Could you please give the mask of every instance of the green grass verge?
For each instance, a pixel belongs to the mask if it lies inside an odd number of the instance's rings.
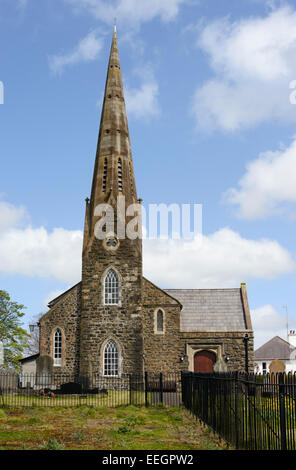
[[[207,428],[200,426],[183,408],[123,406],[116,408],[104,407],[97,407],[83,407],[65,408],[43,408],[34,407],[22,409],[8,409],[0,410],[0,449],[5,450],[30,450],[34,449],[61,450],[181,450],[208,449],[212,450],[227,449],[226,445],[222,442]]]

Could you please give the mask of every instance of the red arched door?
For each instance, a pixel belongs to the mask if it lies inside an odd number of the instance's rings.
[[[205,350],[197,352],[194,356],[194,372],[213,372],[214,370],[214,365],[216,361],[216,354],[210,351]]]

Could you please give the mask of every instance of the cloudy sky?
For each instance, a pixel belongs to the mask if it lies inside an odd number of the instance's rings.
[[[29,324],[32,316],[45,311],[49,300],[80,280],[82,232],[86,197],[89,197],[105,79],[115,17],[138,191],[146,206],[151,203],[203,204],[203,240],[148,240],[144,242],[144,275],[163,288],[238,287],[246,281],[257,347],[275,335],[286,338],[288,310],[289,328],[296,329],[296,211],[296,2],[269,0],[118,0],[0,0],[0,79],[4,88],[4,104],[0,105],[0,144],[1,166],[0,207],[0,288],[8,291],[14,300],[26,305],[25,325]]]

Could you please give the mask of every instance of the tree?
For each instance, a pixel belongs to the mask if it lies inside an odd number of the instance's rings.
[[[22,311],[25,307],[22,305],[15,302],[11,301],[9,294],[5,290],[0,290],[0,340],[3,344],[4,348],[4,363],[2,367],[6,369],[19,369],[20,365],[19,361],[22,357],[22,353],[27,345],[29,334],[22,328],[20,319],[24,316],[24,312]]]
[[[24,351],[25,355],[29,356],[32,355],[39,353],[39,328],[34,328],[33,332],[31,333],[30,334],[27,345]],[[36,315],[35,315],[31,318],[32,324],[38,324],[40,319],[44,314],[45,313],[40,313]]]

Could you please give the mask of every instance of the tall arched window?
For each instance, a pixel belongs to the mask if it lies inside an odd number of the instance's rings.
[[[55,331],[54,338],[54,366],[61,366],[62,364],[62,333],[60,329],[58,329]]]
[[[163,312],[162,310],[158,310],[157,312],[156,325],[157,332],[163,332],[164,328],[164,323]]]
[[[123,187],[122,186],[122,163],[120,158],[118,161],[118,190],[122,192]]]
[[[117,345],[114,340],[109,340],[104,349],[104,375],[107,376],[118,376],[119,374],[119,350]]]
[[[110,269],[107,274],[105,278],[104,285],[104,303],[107,304],[118,304],[119,302],[119,278],[116,272],[112,269]]]
[[[107,160],[106,158],[104,162],[103,177],[103,182],[102,189],[104,193],[106,190],[107,173]]]

